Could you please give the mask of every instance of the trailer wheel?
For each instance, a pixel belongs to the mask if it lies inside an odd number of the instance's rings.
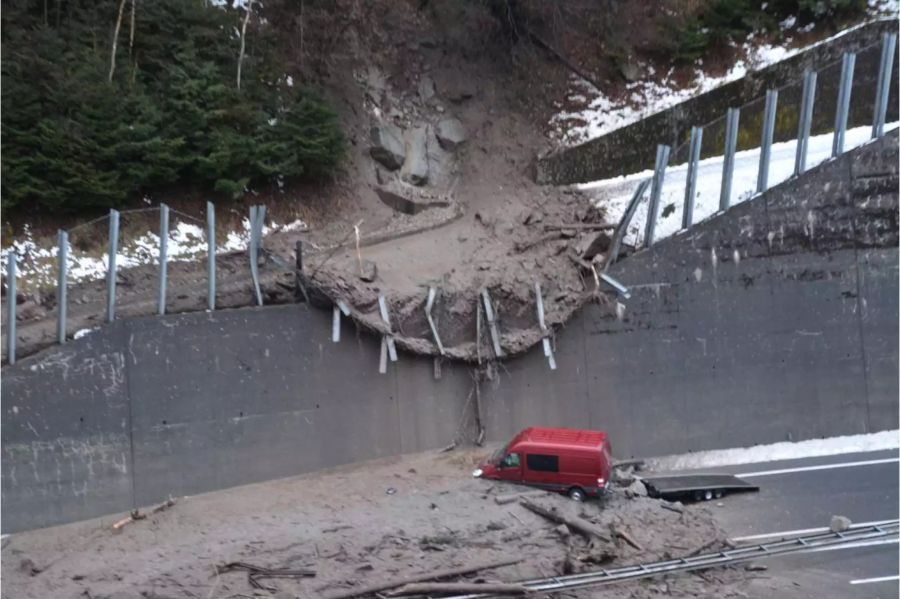
[[[718,499],[722,497],[723,495],[723,491],[720,489],[716,489],[714,493],[715,498]]]
[[[703,493],[703,497],[704,501],[708,501],[712,499],[713,497],[713,493],[711,490],[707,490]]]
[[[583,502],[586,497],[584,491],[580,488],[574,487],[568,490],[568,496],[574,501],[579,502]]]

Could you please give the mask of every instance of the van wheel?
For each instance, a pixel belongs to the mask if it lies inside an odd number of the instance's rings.
[[[573,500],[579,502],[583,502],[586,497],[584,492],[581,488],[573,487],[568,492],[568,496]]]

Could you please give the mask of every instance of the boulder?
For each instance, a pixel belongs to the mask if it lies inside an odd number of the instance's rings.
[[[393,124],[385,123],[381,123],[372,127],[370,133],[371,141],[370,154],[372,158],[389,170],[395,170],[401,167],[404,161],[405,152],[400,129]]]
[[[360,279],[366,282],[373,282],[377,277],[377,266],[375,262],[368,260],[362,260],[362,270],[359,275]]]
[[[426,103],[434,97],[436,93],[435,84],[432,78],[426,74],[420,78],[418,86],[418,93],[422,101]]]
[[[443,119],[438,123],[435,129],[435,137],[442,148],[449,151],[455,150],[467,140],[467,133],[461,122],[457,119],[452,117]]]
[[[848,518],[844,516],[839,515],[835,515],[831,517],[830,526],[830,530],[835,533],[845,531],[849,529],[852,525],[852,521]]]
[[[405,158],[401,170],[401,178],[404,182],[419,186],[426,184],[428,180],[429,169],[427,151],[427,127],[418,127],[407,132],[405,139]]]
[[[643,482],[639,480],[635,480],[632,484],[625,488],[625,495],[630,498],[639,497],[643,497],[647,496],[647,490]]]

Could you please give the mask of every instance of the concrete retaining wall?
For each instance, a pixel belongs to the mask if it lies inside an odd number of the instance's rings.
[[[550,372],[539,349],[506,362],[495,381],[482,386],[482,415],[489,440],[499,441],[531,423],[608,429],[618,456],[648,455],[897,428],[898,360],[897,133],[784,184],[618,264],[614,274],[634,290],[622,321],[590,306],[557,334],[557,371]],[[379,343],[345,323],[340,344],[330,343],[330,314],[299,305],[125,320],[2,369],[2,531],[11,532],[124,511],[164,499],[305,472],[358,460],[441,447],[459,435],[472,438],[475,416],[470,367],[445,362],[440,380],[434,380],[433,360],[406,355],[383,376],[377,373]]]
[[[780,91],[774,137],[775,142],[795,139],[797,135],[803,71],[807,68],[818,70],[812,134],[833,131],[841,68],[840,59],[843,52],[858,52],[852,90],[848,127],[872,124],[880,58],[880,35],[884,32],[897,32],[897,19],[887,19],[863,25],[833,40],[816,45],[801,53],[602,136],[574,147],[565,149],[537,160],[535,179],[541,184],[572,184],[600,180],[653,168],[657,144],[669,144],[673,149],[669,164],[679,164],[688,161],[690,126],[704,126],[701,158],[723,153],[725,125],[723,117],[728,107],[741,107],[738,150],[759,147],[763,120],[765,90],[795,84]],[[899,49],[895,59],[887,120],[892,122],[898,119],[898,62]]]

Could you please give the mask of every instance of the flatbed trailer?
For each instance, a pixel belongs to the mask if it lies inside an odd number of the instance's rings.
[[[686,500],[702,501],[722,497],[725,493],[758,491],[759,487],[730,474],[685,474],[681,475],[671,475],[649,476],[640,478],[647,489],[649,497],[676,500]]]

